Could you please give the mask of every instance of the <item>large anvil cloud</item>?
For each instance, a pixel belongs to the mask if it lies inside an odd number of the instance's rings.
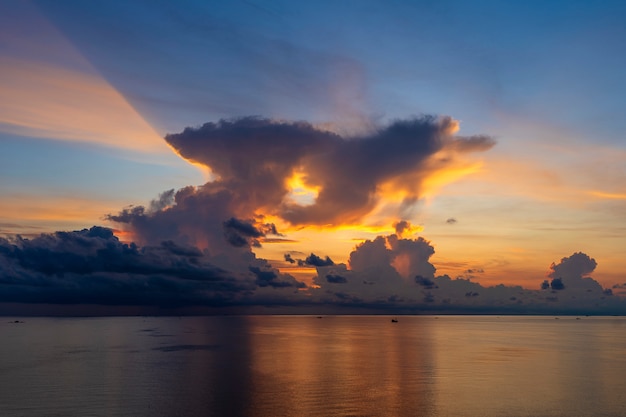
[[[208,166],[217,178],[211,184],[212,188],[220,187],[233,193],[231,204],[237,216],[249,217],[258,212],[276,215],[294,225],[318,225],[356,223],[373,210],[383,197],[384,189],[402,193],[408,201],[419,199],[422,181],[435,172],[453,166],[459,154],[487,150],[495,144],[494,140],[487,136],[455,137],[459,125],[450,117],[421,116],[417,118],[398,120],[367,135],[346,138],[304,122],[288,122],[252,117],[208,123],[196,128],[186,128],[182,133],[166,135],[166,139],[184,158]],[[287,181],[299,173],[305,185],[318,191],[315,201],[308,205],[299,204],[288,198],[290,190]]]

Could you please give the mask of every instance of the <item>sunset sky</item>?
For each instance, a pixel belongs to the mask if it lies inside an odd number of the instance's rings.
[[[0,312],[25,311],[33,305],[90,305],[168,307],[307,306],[309,312],[320,306],[447,311],[557,311],[626,312],[626,80],[626,4],[622,1],[340,1],[303,2],[246,0],[228,2],[68,1],[41,0],[0,3],[0,237]]]

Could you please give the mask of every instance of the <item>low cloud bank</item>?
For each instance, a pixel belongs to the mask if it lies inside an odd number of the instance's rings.
[[[109,228],[95,227],[78,231],[43,234],[33,239],[16,238],[11,240],[0,238],[0,302],[68,304],[131,305],[151,305],[165,307],[178,307],[198,305],[217,306],[249,303],[253,298],[258,302],[265,302],[261,289],[267,286],[293,292],[304,285],[270,267],[265,261],[251,259],[257,265],[244,272],[228,271],[215,265],[208,254],[192,246],[181,245],[171,241],[163,241],[160,245],[139,247],[133,243],[122,244]],[[272,302],[271,298],[277,294],[270,294],[266,301]]]
[[[44,234],[32,239],[0,239],[0,302],[61,305],[136,306],[185,309],[201,306],[219,312],[220,308],[273,306],[285,309],[272,312],[295,311],[304,305],[312,312],[317,307],[326,311],[333,309],[398,313],[539,313],[614,314],[626,306],[622,298],[615,296],[589,276],[596,262],[580,251],[552,265],[550,275],[562,273],[560,288],[552,284],[536,290],[513,286],[485,287],[468,279],[434,275],[436,270],[429,260],[434,252],[433,246],[423,238],[399,238],[397,234],[382,236],[360,243],[351,254],[347,264],[333,262],[330,258],[314,254],[294,261],[315,267],[314,287],[310,287],[273,267],[265,259],[248,258],[244,268],[226,269],[218,266],[220,258],[213,258],[208,251],[166,240],[157,245],[140,246],[120,242],[111,229],[95,227],[79,231]]]

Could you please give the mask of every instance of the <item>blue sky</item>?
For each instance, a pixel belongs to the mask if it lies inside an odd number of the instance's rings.
[[[95,2],[42,0],[0,4],[0,157],[0,234],[32,236],[37,233],[105,226],[122,231],[125,225],[108,222],[106,216],[130,205],[146,205],[165,190],[201,185],[212,178],[192,154],[183,159],[161,137],[209,122],[255,115],[273,120],[303,121],[346,137],[365,137],[395,121],[425,114],[450,116],[459,122],[459,136],[487,135],[495,141],[493,148],[455,160],[454,166],[425,179],[414,202],[394,219],[386,210],[398,197],[397,190],[379,184],[379,206],[356,222],[296,228],[281,218],[273,219],[293,243],[268,244],[251,251],[309,284],[317,272],[313,267],[290,270],[282,258],[285,252],[316,253],[346,263],[355,244],[394,232],[393,222],[405,219],[416,226],[415,234],[429,239],[437,250],[431,259],[440,274],[467,278],[469,269],[484,271],[470,278],[486,286],[501,283],[533,288],[550,273],[549,264],[581,251],[599,261],[592,277],[607,288],[625,283],[624,270],[626,179],[625,103],[626,43],[626,4],[618,1],[408,1],[291,2],[287,1],[180,2],[124,1]],[[312,189],[301,189],[301,199],[314,198]]]

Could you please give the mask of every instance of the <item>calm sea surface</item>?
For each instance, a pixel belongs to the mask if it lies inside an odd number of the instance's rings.
[[[626,416],[626,317],[552,317],[400,316],[398,324],[383,316],[254,316],[164,318],[142,317],[108,318],[24,318],[22,323],[8,323],[16,318],[0,318],[0,416],[242,416],[265,417],[290,416],[565,416]]]

